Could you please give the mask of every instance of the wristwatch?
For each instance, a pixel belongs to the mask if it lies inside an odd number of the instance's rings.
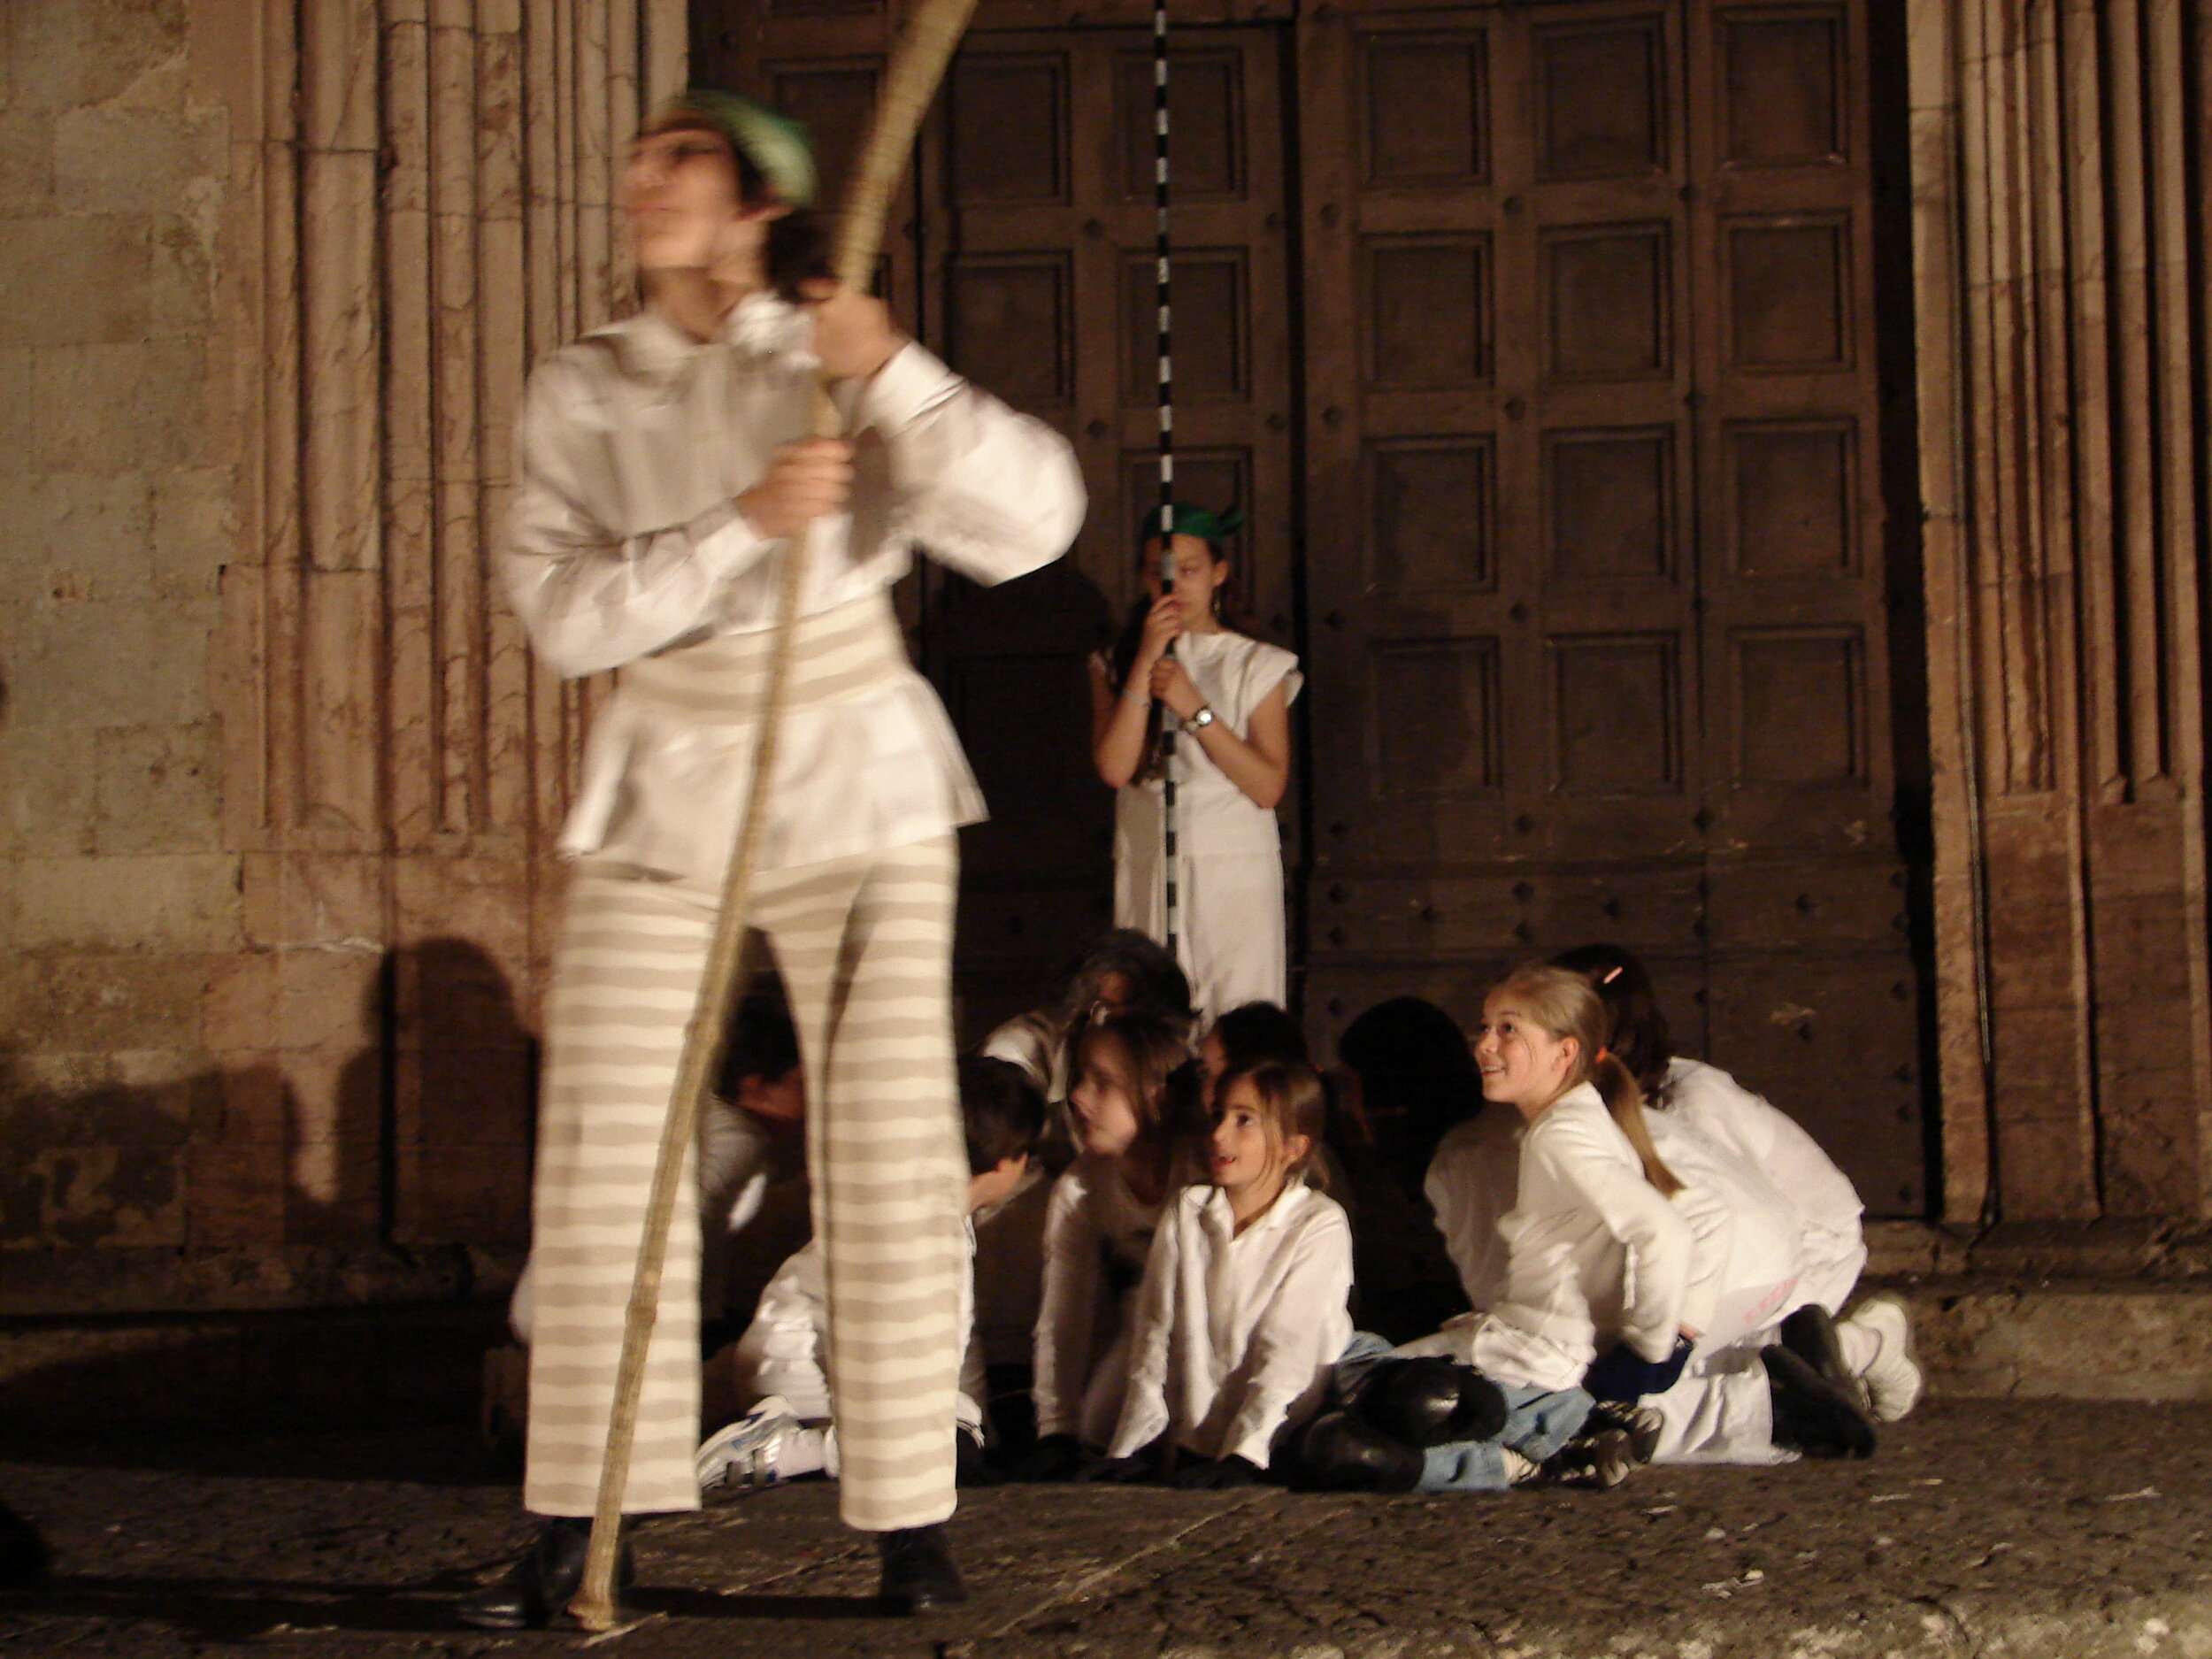
[[[1184,724],[1184,730],[1194,734],[1214,723],[1217,718],[1210,705],[1202,705]]]

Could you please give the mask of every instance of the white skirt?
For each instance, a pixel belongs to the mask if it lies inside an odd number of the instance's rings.
[[[1204,1023],[1248,1002],[1287,1004],[1286,952],[1283,874],[1279,849],[1210,855],[1183,852],[1179,857],[1179,933],[1176,954],[1190,981],[1193,1000]],[[1116,860],[1115,923],[1164,941],[1165,920],[1160,850],[1124,843]]]

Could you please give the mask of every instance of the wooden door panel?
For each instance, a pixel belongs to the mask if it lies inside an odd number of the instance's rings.
[[[1318,1039],[1383,995],[1425,992],[1464,1018],[1509,961],[1610,936],[1650,959],[1678,1036],[1795,1111],[1843,1157],[1878,1215],[1921,1208],[1917,1005],[1894,824],[1864,0],[1557,0],[1538,5],[1352,0],[1300,17],[1294,111],[1284,121],[1275,27],[1177,21],[1178,466],[1187,498],[1245,503],[1255,518],[1231,549],[1247,616],[1286,644],[1304,584],[1313,848],[1307,1010]],[[1064,0],[989,0],[996,19],[964,45],[886,258],[893,303],[953,361],[1077,443],[1093,511],[1069,562],[991,593],[938,576],[908,606],[998,816],[971,836],[959,959],[972,1024],[1025,1001],[1048,965],[1104,918],[1110,801],[1084,757],[1080,658],[1134,598],[1133,545],[1153,495],[1149,42],[1118,0],[1078,27]],[[838,142],[849,142],[884,59],[891,12],[869,0],[772,0],[715,52]],[[1302,215],[1302,310],[1293,316],[1285,221]],[[1285,127],[1300,151],[1301,199],[1285,196]]]
[[[925,320],[955,366],[1071,436],[1084,469],[1091,511],[1072,556],[1051,572],[990,592],[933,574],[926,652],[992,802],[994,822],[970,834],[958,959],[972,1028],[1004,1011],[1026,965],[1028,995],[1109,916],[1112,797],[1089,767],[1085,657],[1114,634],[1139,594],[1136,550],[1157,498],[1156,329],[1151,190],[1152,80],[1148,36],[1137,31],[1055,28],[972,34],[949,77],[938,165],[924,166],[925,235],[947,272],[941,301]],[[1217,506],[1240,503],[1253,517],[1229,546],[1237,601],[1259,631],[1287,641],[1292,614],[1289,351],[1279,106],[1271,29],[1179,30],[1172,59],[1178,495]]]
[[[1310,985],[1323,1030],[1393,978],[1459,987],[1510,959],[1610,936],[1659,959],[1677,1033],[1818,1125],[1883,1212],[1920,1205],[1916,1005],[1893,827],[1872,321],[1863,17],[1856,4],[1604,0],[1530,7],[1356,7],[1301,26],[1308,181],[1310,509],[1317,547],[1356,546],[1357,560],[1311,560],[1317,830]],[[1406,92],[1432,61],[1440,96]]]

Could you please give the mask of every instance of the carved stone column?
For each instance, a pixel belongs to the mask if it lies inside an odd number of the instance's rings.
[[[1932,727],[1937,776],[1937,901],[1947,1214],[1957,1220],[2195,1216],[2207,1210],[2206,1110],[2212,1102],[2212,993],[2206,953],[2202,618],[2198,583],[2206,532],[2208,460],[2196,365],[2208,349],[2207,255],[2198,229],[2206,15],[2197,0],[1910,0],[1916,280]]]
[[[203,1156],[233,1191],[200,1243],[515,1240],[526,1205],[533,1023],[557,878],[548,853],[568,791],[590,690],[554,681],[533,665],[492,581],[489,557],[507,506],[512,411],[531,360],[612,313],[629,294],[611,206],[618,167],[645,99],[672,88],[683,72],[683,0],[217,0],[204,50],[233,112],[233,179],[223,230],[223,326],[242,529],[240,558],[226,572],[220,667],[227,837],[242,852],[249,950],[221,965],[208,992],[209,1037],[228,1075],[257,1079]]]

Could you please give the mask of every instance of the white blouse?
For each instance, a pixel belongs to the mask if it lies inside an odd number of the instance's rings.
[[[1655,1122],[1682,1120],[1738,1154],[1763,1172],[1793,1206],[1805,1227],[1855,1239],[1862,1230],[1863,1204],[1852,1183],[1807,1131],[1793,1118],[1717,1067],[1694,1060],[1678,1058],[1671,1062],[1665,1106],[1651,1114]]]
[[[1179,842],[1187,856],[1279,853],[1279,831],[1274,809],[1257,805],[1216,764],[1195,737],[1181,737],[1174,744],[1169,763],[1177,783]],[[1207,706],[1237,736],[1248,739],[1252,712],[1279,684],[1288,703],[1294,700],[1302,684],[1296,657],[1287,650],[1226,629],[1209,634],[1186,634],[1176,641],[1175,652]],[[1161,841],[1162,780],[1156,778],[1118,789],[1115,848],[1118,860],[1156,865]]]
[[[1520,1179],[1520,1148],[1527,1121],[1516,1107],[1491,1102],[1471,1118],[1453,1126],[1440,1141],[1425,1179],[1424,1189],[1471,1307],[1480,1310],[1493,1306],[1503,1294],[1509,1255],[1499,1225],[1517,1202]]]
[[[710,636],[763,632],[773,625],[779,541],[757,534],[733,500],[762,478],[777,446],[808,435],[816,380],[808,317],[770,293],[754,293],[734,308],[720,336],[703,342],[650,309],[598,330],[548,357],[531,375],[518,426],[516,494],[500,574],[536,651],[559,674],[585,676]],[[1085,504],[1079,473],[1065,440],[970,385],[917,344],[907,343],[872,378],[839,388],[856,449],[850,511],[818,521],[800,613],[810,618],[882,592],[909,571],[915,545],[981,583],[1002,582],[1057,558],[1079,528]],[[925,839],[981,818],[981,803],[943,710],[929,685],[909,669],[864,697],[795,712],[787,727],[763,868],[789,867]],[[687,736],[626,714],[619,691],[595,725],[564,850],[596,851],[617,810],[649,818],[695,812],[696,799],[624,800],[625,778],[656,775],[638,757]],[[738,746],[732,764],[749,762],[749,746]]]
[[[1045,1225],[1042,1296],[1035,1333],[1033,1388],[1039,1435],[1083,1433],[1085,1397],[1094,1371],[1110,1349],[1123,1302],[1141,1276],[1162,1209],[1142,1202],[1131,1190],[1117,1159],[1087,1153],[1074,1160],[1053,1185]],[[1109,1286],[1110,1273],[1122,1285]]]
[[[1302,1184],[1294,1184],[1239,1234],[1226,1193],[1209,1185],[1190,1186],[1176,1196],[1154,1240],[1140,1297],[1128,1389],[1109,1455],[1126,1457],[1170,1431],[1177,1446],[1206,1459],[1237,1455],[1268,1468],[1277,1442],[1312,1415],[1354,1331],[1348,1303],[1353,1282],[1351,1230],[1341,1205]]]
[[[1515,1206],[1496,1223],[1507,1254],[1503,1279],[1486,1311],[1452,1321],[1437,1347],[1504,1381],[1556,1390],[1577,1385],[1594,1357],[1600,1336],[1613,1333],[1647,1359],[1664,1359],[1679,1327],[1709,1325],[1727,1256],[1731,1224],[1724,1210],[1693,1187],[1671,1202],[1648,1183],[1636,1153],[1593,1087],[1586,1083],[1571,1089],[1523,1133]]]
[[[754,1396],[781,1395],[801,1419],[818,1419],[835,1415],[828,1381],[830,1333],[825,1263],[818,1241],[810,1241],[786,1260],[764,1290],[752,1319],[735,1350]],[[974,1338],[972,1284],[975,1237],[972,1224],[967,1229],[968,1266],[962,1279],[958,1318],[964,1347],[955,1414],[960,1423],[979,1430],[984,1421],[982,1403],[988,1396],[982,1356]]]

